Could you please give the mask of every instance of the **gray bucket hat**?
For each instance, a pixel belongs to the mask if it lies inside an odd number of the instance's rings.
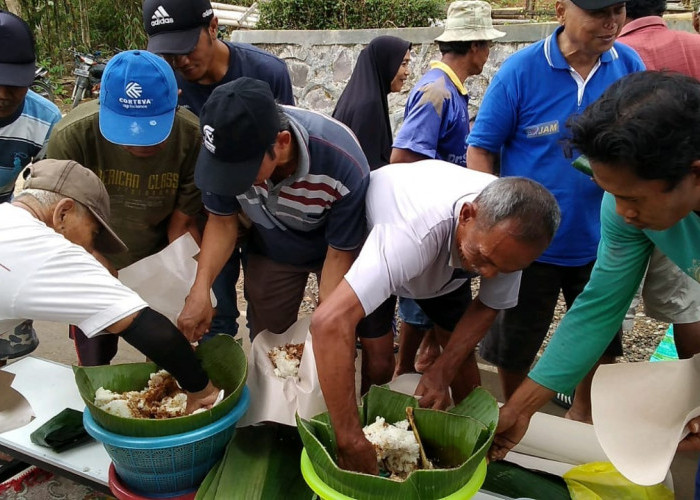
[[[493,28],[491,17],[491,7],[487,2],[479,0],[467,0],[463,1],[455,1],[450,4],[448,8],[444,31],[435,41],[448,42],[488,40],[493,40],[505,36],[506,33],[500,31]]]

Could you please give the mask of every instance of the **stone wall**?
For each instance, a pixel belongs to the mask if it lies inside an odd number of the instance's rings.
[[[440,54],[433,40],[442,32],[442,28],[406,28],[386,30],[295,31],[234,31],[230,39],[234,41],[251,43],[277,55],[286,61],[290,72],[297,106],[331,114],[337,100],[349,79],[360,51],[374,38],[381,35],[393,35],[412,42],[411,75],[401,92],[389,94],[389,106],[394,132],[402,120],[404,106],[408,93],[419,77],[428,70],[430,61],[440,59]],[[495,27],[507,33],[504,37],[496,41],[481,75],[470,77],[466,82],[470,98],[470,115],[474,117],[486,88],[497,70],[506,58],[519,49],[545,37],[557,27],[557,23],[534,23],[499,26]],[[678,20],[668,20],[669,24],[673,29],[693,30],[690,20],[685,18]]]

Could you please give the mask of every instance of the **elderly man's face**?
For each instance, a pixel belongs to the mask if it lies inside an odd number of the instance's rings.
[[[550,242],[525,242],[512,236],[517,230],[518,221],[514,219],[507,219],[489,228],[482,224],[468,206],[474,204],[465,204],[460,215],[460,219],[456,233],[456,242],[462,266],[465,270],[473,271],[486,278],[490,278],[499,273],[507,273],[524,269],[544,251]]]
[[[55,231],[61,234],[71,242],[82,247],[91,254],[94,251],[96,238],[101,228],[101,226],[95,217],[87,210],[81,210],[72,199],[67,198],[60,201],[54,210],[53,219],[53,226]]]
[[[625,3],[623,2],[598,10],[586,10],[582,9],[569,0],[558,0],[556,4],[557,18],[563,26],[567,36],[574,45],[594,54],[601,54],[610,49],[621,30],[625,20],[626,12]]]
[[[648,180],[638,177],[631,168],[613,166],[591,161],[595,181],[600,187],[614,196],[616,201],[616,212],[629,224],[640,229],[647,229],[661,231],[669,228],[688,215],[691,211],[700,209],[700,161],[696,162],[694,170],[683,179],[674,189],[667,191],[667,182],[662,180]]]
[[[0,118],[7,118],[13,115],[18,109],[23,102],[28,90],[27,87],[8,86],[0,85]]]

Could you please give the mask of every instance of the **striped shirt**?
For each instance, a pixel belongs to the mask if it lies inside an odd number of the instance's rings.
[[[0,201],[8,201],[10,196],[13,192],[16,180],[22,169],[37,155],[48,140],[53,125],[59,121],[61,117],[59,109],[50,101],[29,90],[25,98],[24,104],[18,114],[6,120],[0,120]]]
[[[274,185],[271,180],[255,185],[238,197],[216,195],[209,192],[203,192],[203,201],[206,209],[217,215],[231,215],[242,210],[255,225],[248,250],[267,256],[276,261],[299,266],[317,265],[323,262],[328,246],[341,250],[353,250],[361,245],[365,235],[364,197],[369,183],[369,166],[359,144],[348,128],[339,122],[316,112],[284,106],[299,153],[297,170],[292,176]]]

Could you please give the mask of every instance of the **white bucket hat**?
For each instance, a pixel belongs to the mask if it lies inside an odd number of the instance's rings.
[[[467,0],[465,1],[453,1],[448,8],[445,26],[445,31],[438,37],[434,40],[444,42],[491,40],[505,36],[506,33],[500,31],[493,28],[491,17],[491,7],[487,2],[479,0]]]

